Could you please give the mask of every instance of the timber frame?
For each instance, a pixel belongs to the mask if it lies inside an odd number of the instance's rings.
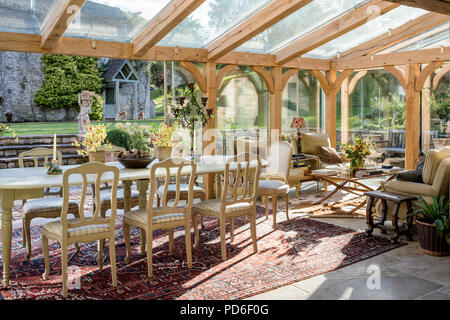
[[[43,22],[40,34],[0,32],[0,51],[61,54],[136,60],[161,61],[176,61],[193,76],[204,96],[208,97],[209,108],[215,110],[218,90],[225,76],[241,65],[250,66],[264,81],[270,95],[270,128],[279,133],[281,129],[282,94],[290,78],[298,74],[299,69],[308,70],[318,79],[325,97],[325,130],[330,137],[332,145],[336,147],[336,96],[340,89],[344,97],[341,110],[345,111],[345,99],[354,89],[358,81],[371,69],[383,68],[395,76],[406,93],[406,169],[413,168],[419,151],[419,127],[417,121],[419,113],[419,94],[424,84],[432,73],[436,74],[431,85],[436,88],[440,80],[450,69],[450,47],[445,47],[403,52],[388,52],[382,51],[450,21],[450,2],[446,0],[371,0],[325,24],[271,54],[263,54],[235,51],[237,47],[313,1],[309,0],[275,0],[223,34],[204,48],[193,48],[158,46],[158,42],[198,8],[206,0],[173,0],[152,19],[144,29],[129,42],[116,42],[93,39],[63,37],[64,33],[71,21],[87,0],[57,0],[56,4]],[[430,12],[388,32],[361,44],[328,60],[303,57],[304,54],[353,30],[369,21],[372,17],[372,8],[376,8],[379,15],[387,13],[401,5],[423,8]],[[215,137],[204,134],[204,154],[214,154]],[[211,185],[214,178],[206,177],[205,184]],[[212,130],[216,125],[212,120],[206,127]],[[346,128],[345,120],[341,127]],[[218,69],[217,64],[223,65]]]

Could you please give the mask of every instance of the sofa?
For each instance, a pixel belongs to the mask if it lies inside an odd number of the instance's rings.
[[[317,161],[314,162],[311,166],[311,170],[318,169],[329,169],[333,170],[347,168],[349,164],[347,159],[345,159],[344,155],[340,155],[343,162],[338,164],[327,164],[323,162],[318,158],[320,147],[331,147],[329,136],[325,133],[301,133],[301,153],[308,155],[312,155],[317,157]]]

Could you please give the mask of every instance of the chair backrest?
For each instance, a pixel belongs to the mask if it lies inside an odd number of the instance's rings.
[[[450,157],[450,147],[444,147],[446,148],[429,150],[426,155],[426,156],[422,173],[422,178],[424,183],[431,185],[434,180],[440,164],[443,159]]]
[[[109,224],[111,229],[115,227],[115,221],[117,210],[117,190],[119,175],[119,169],[116,167],[97,162],[90,162],[68,170],[63,175],[63,207],[61,213],[61,221],[63,228],[63,237],[67,237],[67,233],[68,229],[81,227],[91,225],[102,225]],[[81,176],[81,184],[82,188],[79,212],[80,220],[78,223],[71,223],[70,226],[67,222],[67,217],[69,201],[69,187],[71,183],[74,183],[71,178],[78,183]],[[100,193],[101,181],[102,177],[108,178],[110,180],[112,177],[111,189],[111,204],[110,215],[104,218],[100,216],[101,208]],[[95,190],[95,194],[99,196],[94,198],[95,203],[94,210],[92,217],[86,217],[84,210],[84,206],[86,201],[87,189],[88,184],[94,185]]]
[[[221,206],[221,210],[224,211],[227,206],[240,203],[249,203],[253,206],[256,206],[256,199],[258,190],[258,182],[261,170],[261,160],[259,156],[247,153],[245,153],[229,158],[226,162],[222,185]]]
[[[444,195],[446,199],[449,199],[450,195],[449,185],[450,181],[450,157],[447,157],[441,161],[437,170],[436,174],[432,185],[433,191],[434,189],[439,198],[440,196]]]
[[[392,147],[405,148],[405,130],[398,130],[390,129],[388,132],[388,136],[389,146]]]
[[[44,164],[49,161],[48,160],[49,156],[53,156],[53,150],[46,148],[36,148],[23,152],[19,154],[18,159],[19,168],[24,168],[24,157],[32,157],[34,162],[34,167],[38,167],[39,166],[38,159],[40,157],[44,157]],[[62,164],[62,153],[59,151],[57,151],[57,155],[58,165],[61,166]]]
[[[193,161],[189,161],[181,158],[170,158],[166,160],[155,164],[151,166],[150,175],[150,191],[147,206],[148,218],[148,222],[151,223],[154,216],[180,212],[184,212],[189,219],[191,213],[191,209],[193,205],[193,189],[197,166]],[[181,181],[182,176],[188,176],[188,198],[186,206],[179,208]],[[162,207],[155,211],[153,207],[153,203],[158,187],[158,180],[164,188],[163,189],[161,200]],[[172,187],[175,188],[175,196],[173,204],[170,206],[167,200],[169,191],[173,191]],[[176,181],[172,181],[174,177]]]
[[[288,181],[291,164],[292,155],[293,149],[292,145],[285,141],[276,141],[271,144],[269,148],[268,166],[264,168],[264,173],[273,177],[286,182]]]

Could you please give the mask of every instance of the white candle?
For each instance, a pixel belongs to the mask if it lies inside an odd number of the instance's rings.
[[[53,151],[53,159],[54,161],[58,160],[56,158],[56,134],[54,134],[54,138]]]

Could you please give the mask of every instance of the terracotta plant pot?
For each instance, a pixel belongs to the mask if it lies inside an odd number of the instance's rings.
[[[425,223],[420,221],[416,221],[416,224],[419,241],[420,246],[424,252],[429,255],[438,256],[445,256],[450,254],[450,247],[444,238],[440,238],[437,233],[436,227],[432,224]]]
[[[155,147],[156,157],[160,160],[158,161],[163,161],[167,159],[171,158],[172,148],[174,147],[170,146],[157,146]]]
[[[98,152],[90,152],[88,156],[89,158],[89,162],[98,162],[105,163],[105,153],[104,151],[100,151]]]

